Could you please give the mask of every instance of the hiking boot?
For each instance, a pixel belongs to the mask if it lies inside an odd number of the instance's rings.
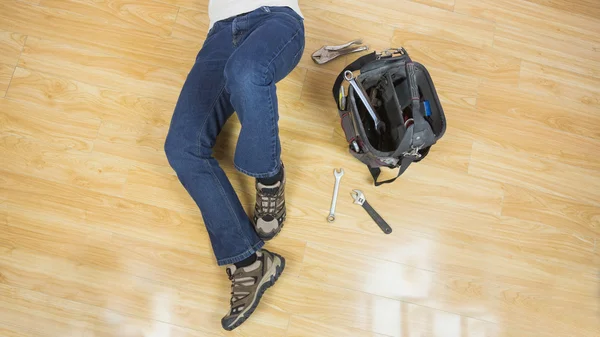
[[[282,165],[283,178],[279,181],[272,185],[263,185],[257,179],[256,184],[256,199],[254,219],[255,230],[260,238],[267,241],[275,237],[281,231],[286,217],[286,209],[284,191],[285,193],[285,184],[286,178],[284,169]]]
[[[234,264],[226,268],[229,278],[232,282],[231,301],[230,300],[231,307],[229,312],[223,317],[221,322],[224,329],[229,331],[234,329],[243,323],[255,310],[264,292],[275,283],[285,268],[285,260],[282,256],[270,252],[264,249],[257,251],[257,260],[252,264],[246,267],[236,268]]]

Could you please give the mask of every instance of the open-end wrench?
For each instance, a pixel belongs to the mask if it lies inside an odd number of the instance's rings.
[[[376,131],[379,133],[385,131],[385,125],[377,116],[371,104],[368,99],[366,91],[364,89],[355,79],[352,71],[346,70],[344,73],[345,80],[349,82],[352,86],[366,108],[372,118],[374,122]]]
[[[336,180],[335,182],[333,195],[331,207],[329,216],[327,217],[327,221],[331,223],[331,222],[335,221],[335,211],[337,200],[338,193],[339,189],[339,185],[341,178],[344,174],[344,170],[342,169],[341,168],[339,172],[335,169],[334,170],[334,175]]]
[[[362,191],[358,190],[353,190],[351,194],[354,200],[354,203],[362,206],[376,223],[385,234],[390,234],[392,231],[392,229],[387,223],[370,205],[367,201]]]

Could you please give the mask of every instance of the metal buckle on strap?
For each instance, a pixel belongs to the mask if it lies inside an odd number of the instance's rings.
[[[390,48],[385,50],[381,52],[376,54],[377,55],[377,59],[386,58],[388,58],[393,56],[397,54],[399,55],[403,55],[407,53],[403,47],[400,48]]]
[[[422,148],[420,147],[416,147],[412,146],[410,151],[407,151],[403,153],[403,156],[407,157],[408,156],[413,156],[417,159],[421,158],[422,156],[418,151]]]

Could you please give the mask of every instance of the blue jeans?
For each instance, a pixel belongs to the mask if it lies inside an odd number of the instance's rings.
[[[191,70],[188,75],[177,102],[165,144],[165,151],[169,162],[183,185],[199,207],[207,229],[218,265],[224,265],[239,262],[255,253],[265,244],[256,234],[251,220],[244,210],[238,197],[226,175],[212,154],[216,139],[226,121],[236,111],[241,125],[234,160],[235,169],[254,178],[265,178],[277,175],[281,164],[280,155],[281,149],[278,131],[278,104],[275,84],[289,74],[299,62],[304,49],[304,27],[302,18],[288,7],[263,7],[251,12],[217,22],[211,28]]]

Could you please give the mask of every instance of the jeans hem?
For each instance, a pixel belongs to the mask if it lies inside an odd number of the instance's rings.
[[[269,178],[274,176],[278,174],[281,168],[281,164],[277,165],[275,169],[266,173],[254,173],[243,169],[236,164],[234,162],[234,167],[239,171],[242,173],[255,178]]]
[[[229,265],[242,261],[255,253],[264,246],[264,241],[261,240],[253,246],[247,250],[240,254],[233,257],[226,258],[217,260],[217,264],[220,266]]]

